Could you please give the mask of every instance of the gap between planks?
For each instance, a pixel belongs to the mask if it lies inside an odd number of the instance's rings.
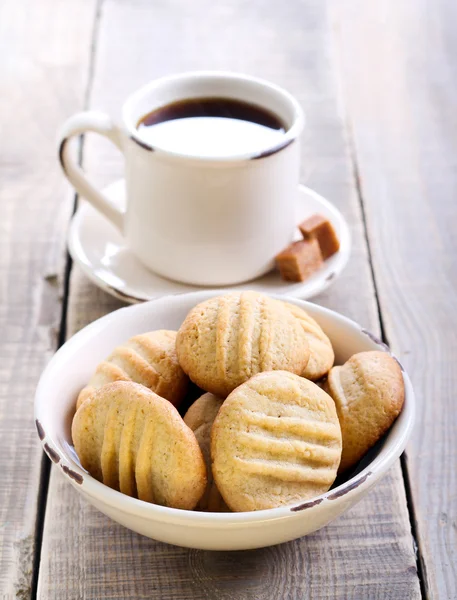
[[[457,424],[454,407],[455,359],[457,350],[455,301],[457,276],[455,224],[456,154],[456,88],[453,84],[456,61],[456,37],[452,25],[455,21],[457,5],[452,1],[367,3],[361,0],[334,4],[341,41],[339,49],[346,86],[345,97],[351,110],[354,143],[362,177],[361,182],[378,288],[388,338],[408,369],[415,384],[418,410],[414,432],[408,445],[406,466],[414,502],[413,511],[423,564],[426,596],[436,598],[457,598],[457,545],[455,507],[457,445],[455,433]]]
[[[51,469],[51,461],[43,450],[40,474],[40,480],[38,496],[35,534],[34,553],[32,567],[31,600],[37,599],[37,592],[43,535],[47,500]],[[66,252],[63,285],[63,293],[61,315],[57,342],[56,351],[65,343],[66,339],[68,306],[70,282],[70,276],[73,262],[67,250]],[[70,218],[74,215],[77,204],[77,196],[75,194],[73,210]],[[81,148],[83,144],[80,144],[79,158],[82,156]]]
[[[36,600],[40,568],[42,544],[46,509],[50,478],[51,470],[51,462],[43,450],[40,471],[40,479],[38,495],[36,524],[34,536],[34,551],[32,565],[31,600]],[[59,329],[57,338],[56,351],[63,346],[66,340],[67,330],[67,320],[70,291],[70,284],[73,261],[67,249],[65,249],[65,264],[63,278],[63,291]],[[94,76],[94,67],[98,35],[103,3],[104,0],[97,0],[92,30],[87,82],[84,94],[83,111],[88,109]],[[77,161],[80,167],[83,163],[84,153],[84,136],[79,136],[78,143]],[[78,203],[78,194],[74,194],[73,204],[70,219],[74,216]]]
[[[373,260],[372,250],[368,232],[366,214],[362,189],[360,179],[360,174],[350,118],[348,111],[345,112],[345,120],[348,138],[348,142],[349,154],[353,169],[353,175],[361,213],[370,269],[374,288],[374,294],[377,310],[380,329],[381,340],[390,348],[389,340],[386,334],[385,325],[380,302],[378,285]],[[416,557],[416,566],[420,587],[421,595],[424,599],[429,597],[426,587],[426,579],[424,575],[425,566],[419,540],[417,534],[417,525],[407,463],[407,456],[405,450],[400,457],[400,462],[406,499],[407,507]]]
[[[379,324],[381,341],[391,348],[387,334],[379,296],[379,288],[374,265],[372,249],[368,231],[367,219],[361,182],[360,169],[358,161],[350,112],[347,105],[343,103],[343,120],[346,131],[349,159],[351,163],[355,189],[359,205],[368,257],[368,261],[374,290],[374,296]],[[429,597],[426,583],[425,570],[425,563],[417,533],[417,524],[407,462],[407,454],[405,450],[400,457],[400,464],[412,537],[415,553],[417,574],[419,581],[421,597],[425,599]],[[332,47],[335,61],[338,66],[337,72],[339,76],[340,96],[344,100],[344,70],[338,59],[338,54],[333,43]]]

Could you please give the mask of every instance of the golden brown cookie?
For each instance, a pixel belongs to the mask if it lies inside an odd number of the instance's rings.
[[[98,365],[87,386],[80,392],[77,402],[77,409],[97,389],[106,384],[116,381],[132,381],[143,385],[169,401],[176,406],[180,404],[186,394],[188,386],[188,379],[178,363],[175,346],[176,342],[176,331],[159,330],[131,337],[123,346],[117,347],[107,359]]]
[[[404,383],[399,363],[386,352],[372,351],[355,354],[342,366],[333,367],[330,371],[326,385],[327,390],[335,402],[342,430],[343,448],[340,470],[342,472],[354,466],[373,445],[385,434],[401,411],[404,400]]]
[[[309,360],[302,374],[303,377],[315,381],[327,374],[334,362],[334,353],[333,348],[329,339],[316,321],[302,309],[298,306],[290,303],[285,303],[292,313],[300,322],[306,334],[310,352]]]
[[[306,335],[303,328],[284,303],[255,292],[235,292],[212,298],[199,304],[190,311],[178,332],[176,346],[179,362],[192,381],[205,390],[224,398],[239,385],[257,373],[272,370],[285,370],[301,374],[306,366],[309,358],[309,349]]]
[[[208,481],[205,492],[198,504],[197,509],[213,512],[225,512],[229,510],[222,498],[213,479],[212,472],[210,451],[211,429],[215,418],[223,402],[222,399],[210,393],[206,393],[196,400],[191,406],[183,418],[185,423],[192,429],[200,446],[206,464]]]
[[[206,485],[206,468],[202,454],[194,434],[185,424],[174,406],[169,402],[143,386],[132,382],[119,381],[105,385],[96,391],[82,405],[75,415],[72,425],[72,436],[76,451],[83,467],[95,478],[112,488],[142,500],[174,508],[193,509],[205,491]]]
[[[232,392],[222,405],[213,425],[211,439],[211,453],[213,464],[213,476],[226,503],[233,511],[247,511],[265,509],[291,504],[317,496],[327,491],[335,479],[341,456],[341,432],[334,403],[329,395],[308,380],[286,371],[274,371],[258,374]]]

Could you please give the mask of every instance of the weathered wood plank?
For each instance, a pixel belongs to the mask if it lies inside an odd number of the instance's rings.
[[[457,416],[454,397],[456,381],[455,368],[457,349],[455,298],[457,293],[457,208],[457,88],[455,83],[457,64],[457,39],[455,33],[457,4],[449,0],[369,3],[359,1],[335,3],[335,12],[343,74],[368,225],[369,237],[387,338],[410,372],[415,385],[418,405],[417,423],[407,456],[420,550],[425,563],[424,571],[426,592],[432,598],[457,598],[457,524],[456,520],[457,460]]]
[[[38,3],[30,0],[4,0],[0,5],[0,208],[0,565],[0,597],[5,598],[30,598],[41,453],[33,422],[33,394],[41,370],[55,348],[61,308],[57,273],[61,268],[63,240],[74,197],[73,193],[63,181],[55,157],[55,131],[64,118],[82,106],[90,45],[91,26],[94,16],[94,2],[88,0],[76,3],[43,0]]]
[[[318,534],[279,547],[243,553],[215,553],[186,550],[154,542],[121,528],[87,505],[57,473],[52,474],[46,515],[38,595],[42,599],[78,597],[93,598],[229,598],[419,598],[419,589],[402,480],[398,463],[387,478],[356,508]],[[155,6],[145,0],[127,3],[110,0],[103,7],[91,105],[117,114],[124,95],[149,79],[172,71],[201,68],[216,68],[238,70],[269,78],[293,91],[308,111],[309,125],[304,136],[303,179],[337,203],[351,222],[354,244],[353,260],[339,283],[318,300],[341,311],[377,332],[379,327],[362,223],[341,114],[337,77],[329,48],[330,28],[324,3],[293,1],[287,3],[234,1],[215,4],[202,0],[189,4],[183,0]],[[120,304],[92,286],[74,269],[71,282],[69,334]],[[89,170],[107,182],[122,172],[121,158],[101,141],[89,139],[84,153]]]

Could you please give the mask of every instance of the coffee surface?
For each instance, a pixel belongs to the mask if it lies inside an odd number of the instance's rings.
[[[256,153],[266,150],[279,143],[285,132],[285,126],[275,114],[259,106],[237,100],[226,98],[194,98],[178,101],[156,109],[147,114],[139,120],[137,127],[141,139],[151,146],[192,156],[212,158],[228,157],[232,155]]]

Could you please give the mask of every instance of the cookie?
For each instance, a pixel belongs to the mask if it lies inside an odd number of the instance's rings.
[[[200,448],[193,432],[185,424],[174,406],[166,400],[140,384],[119,381],[105,385],[96,391],[86,400],[75,414],[72,425],[72,436],[75,449],[83,467],[95,478],[114,489],[144,501],[180,509],[193,509],[205,491],[206,485],[206,467]]]
[[[354,466],[375,443],[385,434],[401,411],[404,400],[404,382],[399,364],[386,352],[372,351],[355,354],[342,366],[333,367],[329,373],[326,388],[335,402],[342,431],[343,447],[340,471],[342,472]]]
[[[205,390],[224,398],[239,385],[257,373],[272,370],[285,370],[300,374],[304,371],[309,359],[309,349],[306,335],[301,325],[282,302],[255,292],[236,292],[212,298],[194,307],[187,316],[178,332],[176,346],[179,362],[192,381]]]
[[[334,403],[330,396],[309,380],[285,371],[273,371],[258,374],[232,392],[224,402],[214,422],[211,437],[211,453],[214,479],[227,505],[234,511],[248,511],[272,508],[297,503],[324,493],[330,488],[336,476],[341,456],[341,432]]]
[[[132,381],[143,385],[169,401],[177,407],[186,395],[188,384],[188,379],[178,363],[175,346],[176,340],[176,331],[160,330],[135,336],[130,339],[124,344],[116,348],[109,357],[98,365],[87,386],[80,392],[77,402],[77,409],[97,389],[106,384],[116,381]]]
[[[296,305],[285,303],[294,316],[299,320],[306,334],[310,351],[310,355],[308,363],[303,371],[302,376],[313,381],[317,381],[328,373],[334,362],[334,352],[330,341],[317,322],[302,309]]]
[[[197,505],[197,509],[213,512],[225,512],[229,510],[222,498],[213,479],[211,466],[210,447],[211,429],[215,418],[224,400],[210,393],[206,393],[196,400],[191,406],[185,415],[183,419],[186,424],[193,431],[200,446],[206,464],[208,480],[205,492],[201,499]]]

